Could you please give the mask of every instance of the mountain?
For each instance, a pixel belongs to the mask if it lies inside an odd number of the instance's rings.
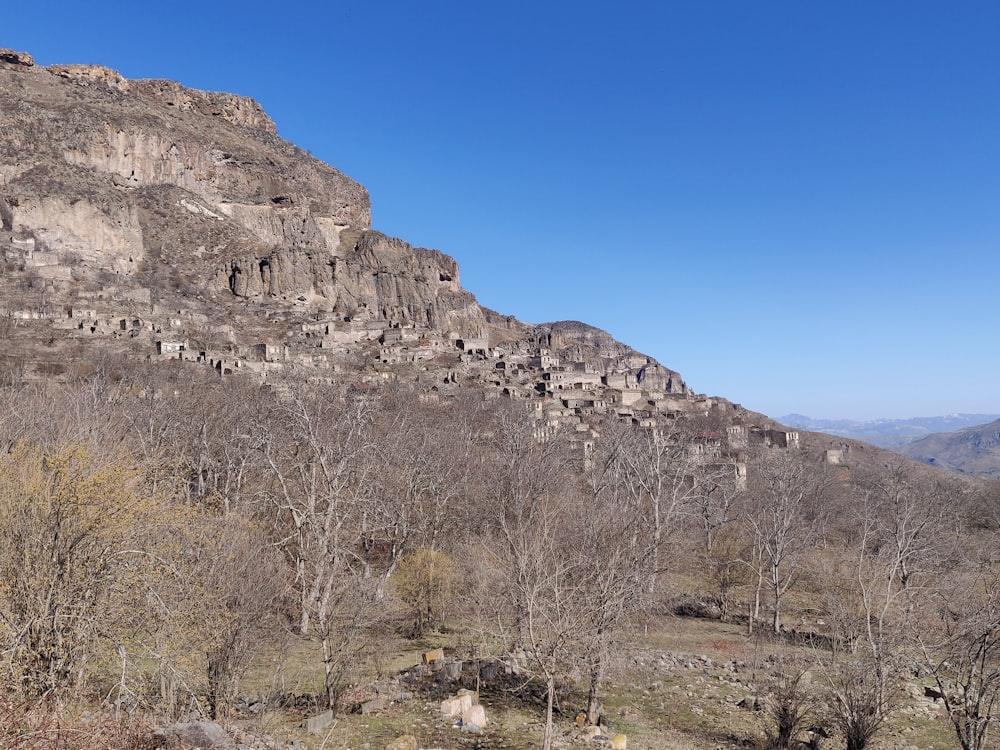
[[[934,434],[897,449],[899,453],[919,461],[968,475],[1000,479],[1000,419],[992,422],[951,432]]]
[[[715,411],[732,415],[742,411],[725,400],[696,396],[677,373],[591,326],[576,322],[528,324],[484,308],[460,284],[458,263],[440,251],[417,248],[372,229],[368,191],[352,179],[277,136],[276,126],[254,100],[230,94],[198,91],[164,80],[128,80],[109,68],[83,65],[36,66],[29,54],[1,50],[0,67],[0,382],[82,378],[99,367],[126,366],[129,361],[179,360],[226,374],[242,372],[279,384],[286,377],[375,383],[400,378],[441,397],[467,386],[490,394],[538,401],[538,411],[554,425],[609,411],[640,421],[654,414]]]
[[[797,428],[860,440],[880,447],[894,449],[938,432],[946,432],[983,424],[999,417],[1000,415],[978,414],[957,414],[933,417],[920,417],[905,419],[880,419],[863,421],[815,419],[799,414],[789,414],[779,418],[781,423]]]
[[[830,436],[801,434],[721,398],[695,394],[678,373],[594,327],[574,320],[531,325],[483,307],[460,284],[458,263],[443,252],[416,247],[372,229],[369,195],[362,185],[279,137],[274,123],[254,100],[230,94],[196,91],[165,80],[128,80],[109,68],[85,65],[36,66],[27,53],[0,51],[0,386],[39,380],[84,381],[98,372],[113,374],[140,361],[212,369],[221,377],[243,373],[280,389],[291,378],[374,386],[393,380],[408,384],[429,399],[446,399],[465,389],[526,402],[546,428],[567,427],[585,438],[595,419],[607,414],[650,426],[663,416],[691,415],[703,421],[699,438],[716,455],[740,456],[749,442],[803,449],[802,456],[834,463],[885,464],[877,449]]]

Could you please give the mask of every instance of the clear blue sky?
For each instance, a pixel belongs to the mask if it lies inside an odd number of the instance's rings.
[[[825,418],[909,417],[959,412],[1000,413],[1000,307],[996,294],[1000,268],[1000,3],[914,0],[607,2],[348,1],[344,2],[35,2],[7,3],[0,19],[0,46],[29,51],[39,63],[99,63],[132,77],[170,78],[196,88],[232,91],[259,99],[283,136],[360,181],[371,191],[374,227],[422,246],[442,249],[460,262],[463,284],[485,305],[530,322],[577,319],[592,323],[681,373],[697,392],[720,395],[776,417],[792,411]]]

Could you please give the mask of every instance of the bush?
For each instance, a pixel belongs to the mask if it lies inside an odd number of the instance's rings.
[[[422,549],[402,561],[392,579],[394,583],[393,588],[395,595],[412,609],[414,617],[414,635],[421,635],[429,625],[440,623],[447,604],[455,595],[459,576],[458,568],[454,561],[444,552],[432,549]]]
[[[7,750],[152,750],[155,746],[151,733],[151,726],[144,716],[129,716],[119,717],[105,713],[93,715],[88,712],[73,712],[61,707],[49,705],[44,701],[16,703],[0,697],[0,746]]]

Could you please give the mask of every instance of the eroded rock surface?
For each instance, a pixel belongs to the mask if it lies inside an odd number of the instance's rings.
[[[180,359],[228,373],[241,370],[265,379],[293,376],[378,382],[402,376],[438,394],[465,387],[536,402],[540,417],[553,426],[611,410],[640,422],[657,413],[730,409],[726,401],[696,398],[678,374],[597,329],[575,321],[532,326],[483,308],[460,284],[458,263],[440,251],[417,248],[372,229],[368,194],[360,184],[280,138],[272,121],[252,98],[194,90],[166,80],[129,81],[110,68],[91,65],[34,66],[29,54],[0,51],[0,244],[4,273],[0,288],[0,317],[8,346],[0,356],[0,378],[67,377],[99,357]]]

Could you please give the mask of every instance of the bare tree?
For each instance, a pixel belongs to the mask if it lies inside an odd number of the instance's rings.
[[[546,693],[546,714],[543,749],[550,750],[552,744],[556,681],[561,672],[574,662],[578,640],[584,629],[585,592],[582,585],[586,564],[580,530],[581,518],[587,511],[567,481],[569,474],[565,447],[558,435],[539,441],[532,417],[512,404],[496,407],[487,426],[487,503],[491,516],[483,550],[494,580],[493,590],[480,605],[487,620],[493,623],[501,640],[525,652],[528,664],[524,665],[544,682]]]
[[[588,551],[586,564],[579,575],[585,596],[585,620],[580,630],[581,657],[588,677],[587,718],[592,725],[599,722],[601,692],[611,654],[623,630],[643,605],[647,583],[658,571],[660,549],[669,531],[663,523],[675,520],[684,492],[671,493],[671,501],[659,527],[650,520],[650,509],[656,507],[656,501],[644,496],[636,487],[650,485],[651,481],[632,482],[631,471],[638,469],[644,453],[631,451],[632,446],[655,447],[650,435],[634,435],[640,428],[610,420],[603,422],[585,466],[586,504],[580,529],[581,543]],[[682,473],[689,465],[686,460],[673,471]]]
[[[908,467],[901,461],[880,473],[860,478],[861,501],[856,522],[855,558],[852,584],[843,593],[840,611],[853,613],[853,623],[841,618],[841,634],[849,644],[859,647],[835,673],[830,686],[834,697],[832,712],[848,740],[849,750],[861,750],[869,744],[896,706],[894,676],[900,668],[904,650],[905,625],[941,560],[938,552],[945,539],[942,495],[938,489],[914,480]]]
[[[587,593],[581,582],[585,575],[585,561],[580,547],[573,538],[580,508],[570,509],[567,498],[551,494],[531,498],[523,505],[500,513],[498,533],[493,544],[494,564],[502,573],[502,609],[497,615],[507,639],[513,640],[527,655],[529,668],[543,680],[546,694],[545,726],[543,748],[549,750],[552,746],[556,680],[576,661],[578,644],[585,627],[586,608],[582,606]]]
[[[209,707],[212,718],[228,716],[229,706],[236,697],[240,681],[255,657],[259,655],[264,645],[275,640],[275,634],[283,631],[286,600],[291,589],[291,577],[284,560],[253,523],[234,514],[219,518],[201,516],[195,543],[188,552],[203,605],[202,610],[218,610],[212,616],[214,626],[206,650]]]
[[[935,680],[959,743],[963,750],[981,750],[985,747],[990,728],[1000,714],[1000,574],[997,570],[997,559],[991,559],[988,552],[985,558],[971,559],[944,577],[936,599],[938,605],[936,618],[925,617],[913,622],[918,632],[923,664]],[[984,548],[995,555],[996,539],[991,537]]]
[[[894,690],[887,682],[884,664],[875,662],[869,653],[860,658],[843,660],[827,669],[828,693],[828,714],[833,724],[845,738],[847,750],[866,750],[880,732],[897,704]]]
[[[11,686],[31,696],[74,686],[81,678],[82,666],[101,642],[108,643],[129,621],[143,592],[126,585],[149,559],[135,544],[143,528],[158,518],[159,505],[139,488],[137,475],[122,457],[100,454],[84,446],[65,445],[47,449],[22,443],[0,460],[0,558],[0,652],[5,660]]]
[[[379,481],[372,489],[371,502],[365,504],[362,519],[365,561],[370,573],[377,576],[377,597],[383,597],[388,582],[402,559],[413,545],[433,549],[439,545],[445,531],[456,528],[461,516],[458,500],[466,493],[473,437],[461,413],[435,403],[424,403],[413,390],[398,387],[381,395],[373,429],[378,438],[378,453],[381,465]]]
[[[816,696],[811,695],[803,671],[796,671],[779,677],[765,706],[765,727],[764,750],[788,750],[794,747],[801,747],[797,739],[815,715],[817,704]]]
[[[304,635],[314,628],[320,639],[323,652],[326,697],[333,707],[345,659],[371,613],[377,592],[366,574],[359,553],[362,507],[366,505],[379,475],[378,444],[372,429],[377,401],[371,394],[350,388],[299,386],[292,388],[288,396],[276,402],[261,433],[265,440],[261,449],[272,480],[269,495],[278,542],[293,569],[299,597],[299,630]]]
[[[613,420],[607,420],[600,425],[601,435],[591,460],[597,472],[595,494],[613,492],[620,502],[628,504],[632,511],[643,514],[646,527],[651,530],[649,586],[654,584],[656,575],[662,568],[661,553],[678,517],[686,510],[694,497],[704,491],[699,481],[704,462],[690,436],[668,421],[655,428],[638,428]]]
[[[818,499],[825,486],[817,479],[815,467],[807,467],[786,452],[772,449],[759,454],[749,469],[749,490],[743,516],[743,522],[753,541],[751,564],[758,573],[758,593],[762,583],[770,590],[773,608],[772,629],[777,634],[781,629],[781,607],[784,596],[796,581],[800,569],[797,563],[803,553],[818,542],[820,537],[822,518],[818,510]]]

